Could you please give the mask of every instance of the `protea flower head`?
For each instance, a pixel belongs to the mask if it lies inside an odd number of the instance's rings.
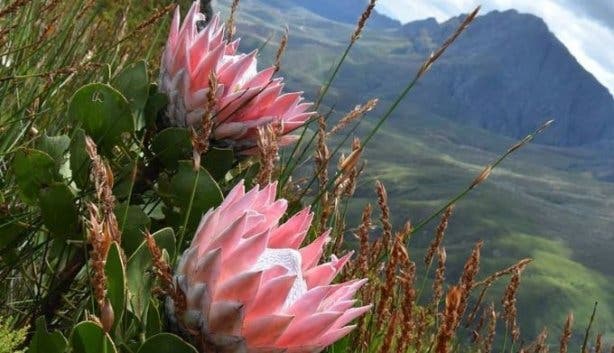
[[[256,145],[257,135],[257,128],[273,123],[281,125],[281,134],[286,135],[305,123],[311,114],[308,110],[312,104],[303,102],[302,92],[283,93],[282,78],[273,78],[277,68],[273,67],[261,71],[257,70],[257,50],[250,53],[237,53],[238,40],[229,43],[225,38],[224,26],[217,14],[202,28],[206,16],[200,13],[200,4],[195,0],[181,26],[179,8],[176,9],[164,53],[162,57],[159,90],[169,95],[169,105],[167,109],[167,117],[171,125],[185,127],[199,124],[209,104],[207,97],[212,77],[217,81],[213,114],[214,124],[211,139],[245,150]],[[292,136],[282,136],[279,143],[286,144],[294,140]]]
[[[329,263],[318,264],[329,236],[328,231],[300,249],[310,227],[313,215],[307,208],[280,225],[280,219],[287,209],[287,201],[283,199],[276,200],[276,184],[271,184],[261,189],[256,187],[246,193],[241,183],[231,191],[222,204],[204,215],[190,246],[182,255],[174,278],[187,299],[185,313],[172,314],[180,325],[210,352],[286,352],[291,353],[318,352],[349,333],[355,326],[347,324],[369,310],[370,306],[354,307],[356,301],[352,297],[367,280],[355,280],[339,284],[330,283],[348,260],[352,253],[339,258],[333,256]],[[173,302],[170,298],[166,305],[172,313]]]

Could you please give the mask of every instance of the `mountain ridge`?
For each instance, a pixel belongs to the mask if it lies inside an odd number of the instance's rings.
[[[577,61],[569,51],[548,28],[545,22],[537,16],[511,9],[503,11],[494,10],[479,16],[440,60],[414,91],[415,101],[419,101],[423,109],[462,123],[481,128],[509,137],[520,138],[546,120],[554,119],[556,123],[541,143],[557,146],[583,146],[596,149],[614,145],[614,99],[608,89]],[[406,68],[415,71],[423,58],[429,55],[453,32],[465,16],[458,15],[440,23],[433,18],[409,22],[401,26],[379,27],[369,21],[367,29],[375,41],[379,37],[395,37],[399,44],[390,54],[405,57],[392,60],[405,60],[409,57],[415,57]],[[379,63],[376,57],[370,61],[368,69],[359,63],[352,71],[361,72],[368,70],[377,71],[373,76],[380,79],[381,85],[376,82],[369,83],[380,88],[378,94],[392,96],[401,88],[393,84],[387,90],[385,82],[395,81],[396,67],[391,72],[379,71],[378,67],[391,67],[396,64],[387,59],[385,52],[381,52]],[[293,6],[300,6],[328,19],[337,7],[326,7],[323,0],[308,3],[292,0]],[[347,0],[355,5],[346,8],[342,23],[353,24],[367,2]],[[350,89],[350,85],[343,87],[343,77],[338,92]],[[401,123],[395,118],[390,123]],[[353,12],[354,16],[346,15]]]

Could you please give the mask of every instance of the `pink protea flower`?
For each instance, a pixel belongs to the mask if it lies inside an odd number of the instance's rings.
[[[224,26],[216,14],[200,32],[196,25],[206,19],[200,11],[200,4],[195,0],[181,26],[179,7],[175,11],[170,32],[161,63],[160,90],[169,96],[167,115],[171,125],[185,127],[199,124],[207,106],[207,96],[211,74],[217,79],[218,87],[216,94],[215,111],[213,115],[215,123],[211,138],[217,141],[225,140],[229,144],[239,149],[247,149],[256,145],[257,128],[272,123],[280,123],[282,135],[288,134],[304,124],[312,113],[308,112],[311,103],[303,103],[302,92],[282,93],[283,86],[281,78],[274,78],[275,66],[261,71],[257,70],[257,51],[247,54],[237,52],[238,40],[228,43],[224,34]],[[292,136],[286,135],[281,138],[281,144],[287,144],[294,140]]]
[[[314,215],[306,208],[282,224],[278,224],[287,207],[285,199],[276,200],[276,184],[271,184],[260,190],[257,186],[246,193],[242,183],[233,189],[219,207],[211,210],[204,215],[190,246],[182,256],[175,275],[178,285],[186,295],[187,309],[177,321],[187,331],[209,352],[272,352],[305,353],[318,352],[349,333],[354,327],[348,323],[369,310],[371,306],[354,307],[356,301],[351,298],[367,280],[356,280],[338,284],[329,284],[350,258],[351,252],[339,259],[333,256],[330,262],[318,264],[329,236],[328,231],[305,247],[299,248],[309,229]],[[172,311],[173,302],[169,300],[168,305]]]

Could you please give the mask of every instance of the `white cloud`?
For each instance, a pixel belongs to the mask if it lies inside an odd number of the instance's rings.
[[[495,9],[502,10],[514,8],[521,12],[531,13],[544,19],[552,32],[559,38],[582,65],[614,94],[614,29],[591,17],[580,13],[567,6],[560,0],[487,0],[483,1],[475,0],[380,0],[377,6],[379,11],[389,16],[407,22],[434,16],[440,22],[459,14],[469,12],[476,6],[482,4],[482,14]]]

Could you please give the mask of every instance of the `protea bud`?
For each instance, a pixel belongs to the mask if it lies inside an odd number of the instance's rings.
[[[306,208],[282,224],[278,223],[288,207],[285,199],[276,200],[276,184],[270,184],[261,190],[257,187],[245,193],[243,183],[233,189],[219,207],[211,210],[204,215],[190,246],[182,256],[175,275],[176,281],[186,297],[187,308],[176,320],[181,328],[203,345],[206,352],[288,352],[293,353],[318,352],[349,333],[355,327],[347,324],[369,310],[371,306],[354,307],[356,301],[352,297],[367,280],[355,280],[339,284],[329,284],[348,260],[352,253],[339,258],[333,256],[330,262],[318,264],[329,236],[327,231],[305,247],[299,248],[309,229],[314,215]],[[173,304],[170,299],[166,305],[172,313]]]
[[[200,11],[200,4],[195,0],[181,26],[179,8],[176,9],[161,64],[160,83],[160,90],[169,96],[169,105],[166,112],[169,123],[174,126],[186,127],[199,124],[208,106],[207,95],[210,86],[209,81],[213,76],[217,81],[217,90],[215,94],[214,111],[211,115],[215,121],[211,137],[216,142],[232,146],[240,152],[248,150],[256,145],[258,128],[272,123],[282,123],[282,134],[288,134],[304,124],[311,114],[308,110],[312,104],[303,102],[302,92],[282,93],[283,86],[281,78],[272,78],[277,68],[273,67],[261,71],[257,70],[257,51],[246,54],[237,52],[238,40],[228,43],[224,34],[224,26],[217,14],[207,23],[204,16]],[[295,139],[291,136],[284,136],[280,142],[287,144]],[[199,31],[204,23],[208,24]]]

